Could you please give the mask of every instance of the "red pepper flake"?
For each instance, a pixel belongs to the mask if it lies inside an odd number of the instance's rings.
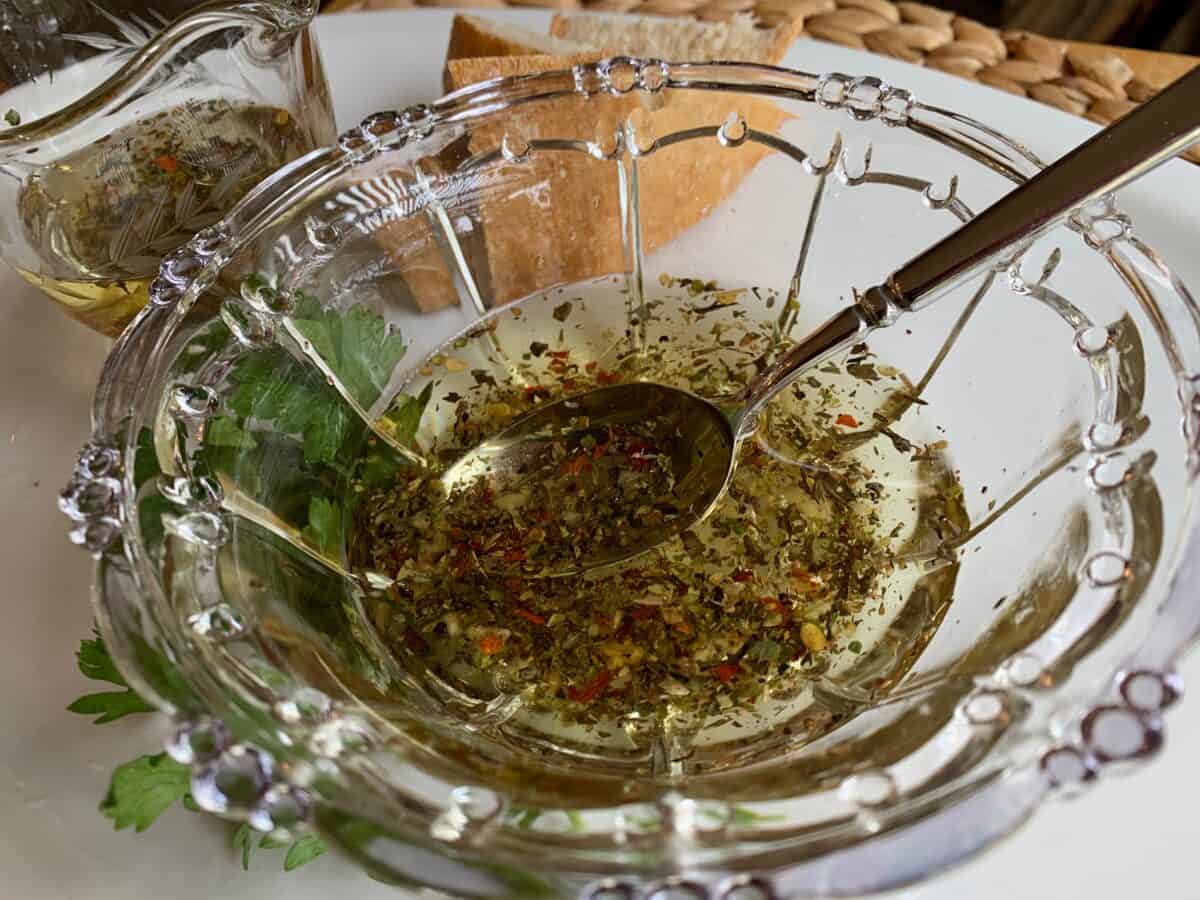
[[[570,475],[577,475],[586,469],[591,468],[591,459],[586,453],[574,456],[563,461],[561,468],[562,473]]]
[[[740,666],[735,663],[722,663],[713,669],[713,673],[716,678],[723,683],[728,683],[734,679],[740,671]]]
[[[854,428],[859,427],[859,422],[851,415],[844,413],[838,415],[835,421],[836,425]]]
[[[741,583],[745,583],[753,580],[754,576],[752,571],[743,569],[739,569],[734,571],[731,577],[734,582]]]
[[[518,594],[524,589],[525,583],[522,579],[514,577],[508,577],[503,580],[504,587],[509,591],[513,593]]]
[[[564,360],[568,358],[570,354],[570,350],[565,350],[563,351],[551,351],[547,354],[550,358],[558,360]]]
[[[478,645],[480,652],[487,656],[495,655],[503,649],[504,643],[504,639],[499,635],[491,634],[485,636],[479,640]]]
[[[550,361],[548,368],[553,372],[560,374],[566,371],[568,365],[564,359],[556,358]]]
[[[544,522],[550,520],[551,514],[549,510],[539,510],[533,513],[533,518],[540,522]]]
[[[523,607],[519,607],[515,609],[515,613],[522,618],[536,625],[546,625],[546,618]]]
[[[620,374],[606,370],[599,370],[596,376],[598,382],[602,384],[608,385],[616,383],[620,381]]]
[[[598,362],[594,360],[585,364],[584,368],[586,372],[591,373],[595,372],[598,366]]]
[[[576,388],[576,384],[575,380],[571,379],[564,379],[561,383],[563,388],[568,391],[572,391]]]
[[[673,624],[674,629],[684,635],[692,635],[694,632],[694,628],[690,622],[686,621],[681,621]]]
[[[610,426],[608,432],[608,436],[604,443],[598,445],[593,449],[592,453],[593,459],[598,459],[607,452],[614,439],[613,430]]]
[[[635,471],[647,471],[653,466],[656,455],[653,447],[642,441],[634,441],[627,448],[630,461],[630,468]]]
[[[582,689],[567,687],[567,694],[570,700],[581,703],[588,703],[600,696],[610,683],[613,677],[611,671],[602,668]]]
[[[772,611],[782,613],[785,607],[779,598],[774,596],[763,596],[759,598],[759,602]]]
[[[178,166],[178,162],[175,156],[169,155],[160,155],[154,159],[155,164],[163,171],[168,173],[177,171]]]
[[[523,548],[514,548],[505,551],[503,555],[504,562],[521,562],[525,561],[527,557],[526,552]]]
[[[800,563],[794,563],[790,571],[790,575],[792,579],[801,583],[796,589],[802,592],[810,592],[818,589],[822,586],[820,580],[806,569]]]
[[[636,605],[630,613],[630,617],[636,621],[644,621],[654,617],[657,611],[657,607],[646,605]]]
[[[545,386],[538,385],[525,386],[524,393],[526,401],[531,401],[537,399],[545,399],[550,396],[550,392]]]
[[[469,572],[474,566],[474,562],[469,545],[465,543],[460,543],[455,545],[455,550],[454,571],[456,575],[461,576]]]

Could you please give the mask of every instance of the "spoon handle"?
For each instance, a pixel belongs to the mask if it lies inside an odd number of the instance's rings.
[[[1074,209],[1110,193],[1152,170],[1200,139],[1200,67],[1181,78],[1146,103],[1103,130],[1006,195],[951,234],[904,264],[889,277],[884,286],[891,302],[901,311],[918,307],[950,287],[1010,246],[1036,236]]]
[[[905,263],[882,283],[857,295],[855,304],[842,310],[797,343],[748,385],[739,398],[744,406],[732,424],[740,438],[751,430],[756,412],[803,371],[860,340],[874,328],[891,324],[898,315],[925,305],[991,261],[999,252],[1037,235],[1076,208],[1126,185],[1200,140],[1200,72],[1197,68],[1003,197],[954,232]]]

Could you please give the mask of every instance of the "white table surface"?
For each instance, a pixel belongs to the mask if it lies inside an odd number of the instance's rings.
[[[175,900],[346,896],[361,900],[398,896],[330,854],[291,875],[282,873],[280,852],[260,854],[248,874],[235,862],[226,827],[176,807],[142,835],[115,831],[96,810],[112,767],[141,753],[158,751],[164,723],[147,715],[100,727],[63,710],[77,695],[96,688],[75,671],[73,653],[90,628],[90,559],[66,542],[66,524],[54,502],[87,433],[91,395],[108,343],[66,317],[5,268],[0,276],[0,565],[5,619],[0,630],[0,898],[125,900],[169,895]],[[906,900],[1020,900],[1060,898],[1181,900],[1200,897],[1200,881],[1193,866],[1197,829],[1192,808],[1200,782],[1200,700],[1171,711],[1164,754],[1132,777],[1108,779],[1077,802],[1049,804],[1015,835],[983,856],[922,886],[895,893]],[[327,17],[317,26],[342,128],[374,109],[400,107],[436,96],[450,13],[423,11]],[[1052,159],[1094,128],[1048,108],[889,60],[806,41],[795,45],[787,63],[807,70],[878,74],[914,91],[920,99],[963,109],[1003,130],[1026,136],[1031,149]],[[1175,162],[1122,196],[1141,233],[1194,285],[1200,284],[1200,171]],[[1200,679],[1200,655],[1182,664],[1182,674]],[[505,16],[542,25],[543,13],[517,12]]]

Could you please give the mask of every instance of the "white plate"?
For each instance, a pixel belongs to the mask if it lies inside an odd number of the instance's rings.
[[[225,827],[176,808],[145,834],[115,833],[95,809],[115,763],[159,749],[162,723],[146,718],[99,727],[62,710],[78,694],[98,688],[73,671],[73,652],[90,627],[89,559],[66,542],[66,526],[53,501],[86,434],[92,389],[108,344],[61,314],[5,268],[0,271],[0,533],[5,614],[0,632],[0,875],[0,896],[30,900],[150,898],[169,895],[174,900],[278,898],[313,900],[351,891],[357,900],[398,896],[338,859],[326,857],[291,875],[281,874],[281,852],[262,852],[245,875],[237,867]],[[980,900],[1182,898],[1197,896],[1191,802],[1200,786],[1200,700],[1192,698],[1170,715],[1166,753],[1133,778],[1107,780],[1080,802],[1050,804],[1009,842],[953,873],[902,894],[905,900]],[[451,12],[424,11],[326,16],[317,26],[342,128],[377,109],[399,108],[437,96]],[[1095,126],[1047,107],[904,63],[803,40],[793,47],[785,63],[806,70],[878,75],[912,91],[919,99],[962,110],[1010,134],[1023,135],[1036,153],[1052,159],[1092,132]],[[1195,290],[1200,283],[1200,169],[1174,162],[1121,197],[1143,238],[1160,250]],[[520,11],[496,15],[544,29],[548,13]],[[1183,672],[1200,678],[1200,658],[1192,657]]]

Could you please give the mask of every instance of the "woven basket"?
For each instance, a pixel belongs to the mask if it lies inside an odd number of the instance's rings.
[[[724,21],[740,14],[750,14],[761,24],[769,27],[789,19],[801,19],[804,33],[812,38],[885,55],[932,68],[1039,101],[1106,126],[1155,94],[1162,86],[1140,76],[1123,56],[1095,45],[1075,45],[1022,31],[998,31],[973,20],[922,3],[885,0],[333,0],[327,10],[396,9],[419,6],[489,8],[523,7],[636,13],[688,17],[708,21]],[[1199,144],[1182,155],[1200,165]]]

